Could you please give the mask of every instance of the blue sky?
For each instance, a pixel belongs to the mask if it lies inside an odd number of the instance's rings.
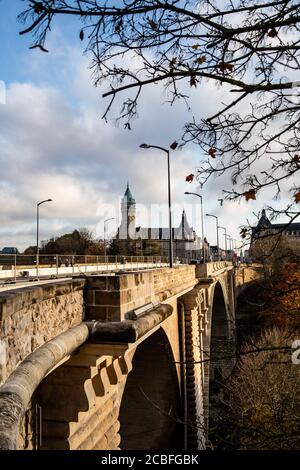
[[[1,79],[6,82],[10,82],[14,80],[23,80],[27,78],[23,68],[20,67],[20,63],[29,52],[28,48],[29,38],[25,41],[18,36],[18,32],[21,26],[17,24],[16,18],[19,12],[21,12],[23,7],[22,2],[15,0],[0,0],[0,46],[1,68]]]
[[[23,28],[23,24],[17,20],[18,15],[24,10],[26,3],[22,0],[0,0],[0,46],[1,68],[1,79],[8,84],[12,82],[29,82],[36,85],[51,84],[66,91],[67,89],[65,81],[61,79],[60,74],[62,63],[64,59],[59,48],[54,48],[49,51],[49,54],[44,54],[37,50],[29,50],[32,40],[31,35],[20,35],[19,33]],[[72,18],[67,20],[64,18],[58,18],[55,24],[55,31],[63,31],[64,42],[70,45],[74,44],[80,45],[78,34],[79,27],[78,20]],[[35,57],[39,62],[39,68],[37,73],[33,73],[33,69],[28,67],[28,61],[33,61]],[[77,99],[74,95],[72,98]]]
[[[88,57],[82,54],[82,45],[79,39],[80,24],[77,19],[67,19],[56,21],[47,42],[48,54],[29,49],[31,37],[18,35],[23,26],[17,22],[16,17],[26,4],[20,0],[0,0],[0,54],[1,58],[0,79],[5,82],[7,91],[6,105],[0,105],[0,197],[2,202],[0,210],[0,248],[14,245],[22,249],[31,244],[35,244],[35,212],[36,202],[49,197],[53,197],[53,203],[43,206],[41,217],[41,239],[47,239],[78,227],[89,227],[97,237],[103,235],[103,220],[108,217],[119,217],[119,203],[129,179],[133,195],[139,204],[137,225],[167,225],[166,161],[154,151],[141,151],[138,144],[145,142],[166,146],[179,137],[187,112],[183,104],[178,103],[171,109],[165,102],[167,98],[160,87],[144,90],[139,109],[139,119],[134,122],[131,133],[113,122],[105,123],[101,118],[107,103],[100,97],[105,88],[95,89],[92,83]],[[198,191],[197,183],[185,184],[185,176],[194,172],[202,156],[195,145],[172,154],[172,193],[174,205],[174,224],[179,225],[182,209],[186,209],[190,223],[201,234],[200,209],[193,198],[184,195],[184,191]],[[231,181],[227,178],[212,180],[203,191],[206,212],[214,213],[220,217],[220,225],[227,227],[229,233],[237,240],[239,233],[239,225],[244,224],[248,218],[254,222],[253,211],[258,212],[268,200],[225,204],[221,209],[218,200],[224,187],[228,187]],[[191,98],[200,117],[221,100],[223,91],[209,83],[191,92]],[[206,220],[206,234],[211,244],[215,243],[214,220]],[[115,231],[115,224],[111,223],[111,231]]]

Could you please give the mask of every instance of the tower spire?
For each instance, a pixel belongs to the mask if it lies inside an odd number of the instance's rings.
[[[130,190],[129,181],[127,181],[127,185],[126,190],[123,197],[121,201],[121,208],[122,216],[120,228],[120,238],[129,239],[135,239],[135,224],[136,206],[136,202]]]
[[[258,227],[263,228],[265,228],[271,226],[271,223],[266,214],[266,212],[264,208],[261,213],[261,216],[258,223]]]
[[[135,204],[135,200],[132,195],[129,185],[129,182],[127,182],[127,185],[126,190],[124,196],[124,202],[128,204],[128,205]]]

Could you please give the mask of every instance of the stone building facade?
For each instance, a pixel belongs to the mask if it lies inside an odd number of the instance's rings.
[[[265,260],[272,262],[274,258],[291,259],[300,256],[300,223],[289,223],[272,224],[266,214],[266,210],[262,210],[262,214],[256,227],[252,227],[251,245],[250,243],[249,256],[254,259],[262,261]]]
[[[136,242],[137,251],[147,242],[154,242],[160,246],[158,256],[168,256],[169,252],[169,244],[170,234],[169,227],[142,227],[136,225],[136,202],[132,194],[128,183],[126,190],[121,202],[121,223],[116,236],[117,241],[125,244],[129,241]],[[202,254],[202,240],[197,235],[194,229],[189,225],[185,211],[183,209],[180,226],[172,228],[174,257],[183,258],[201,258]],[[142,255],[142,248],[140,252]]]

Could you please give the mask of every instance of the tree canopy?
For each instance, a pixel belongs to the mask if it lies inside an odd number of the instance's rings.
[[[85,228],[78,229],[80,230],[75,230],[71,233],[67,233],[56,238],[53,238],[47,241],[42,242],[42,247],[40,250],[40,255],[49,254],[61,254],[65,255],[69,254],[76,255],[98,255],[104,253],[104,247],[103,242],[94,239],[92,232],[91,232]],[[24,254],[36,254],[36,247],[30,247],[24,251]]]
[[[180,99],[192,106],[188,94],[188,87],[199,89],[209,79],[226,90],[226,102],[220,103],[219,109],[197,120],[192,113],[190,122],[183,123],[183,134],[177,138],[180,144],[193,143],[199,145],[205,157],[200,163],[197,177],[201,185],[213,176],[231,174],[232,188],[224,192],[224,199],[257,199],[264,188],[273,187],[275,198],[283,188],[290,190],[290,200],[284,211],[293,221],[299,213],[295,207],[300,201],[300,190],[298,176],[300,167],[299,128],[299,94],[298,81],[300,38],[299,33],[300,5],[298,0],[226,0],[125,0],[100,2],[96,0],[25,0],[29,7],[18,18],[25,24],[21,34],[31,33],[33,38],[32,47],[47,51],[46,38],[56,17],[78,17],[83,25],[78,33],[86,52],[90,54],[95,86],[105,82],[108,88],[104,95],[108,100],[104,118],[115,113],[123,121],[126,128],[130,129],[132,120],[137,114],[139,98],[144,88],[163,83],[167,88],[171,103]],[[122,95],[122,109],[116,112],[114,102],[117,95]]]

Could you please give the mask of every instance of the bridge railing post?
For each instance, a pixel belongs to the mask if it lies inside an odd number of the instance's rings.
[[[15,252],[14,257],[14,279],[16,283],[17,273],[17,255]]]

